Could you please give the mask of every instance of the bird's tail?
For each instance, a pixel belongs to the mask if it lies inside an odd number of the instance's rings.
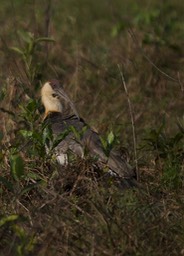
[[[125,156],[122,156],[120,151],[116,150],[112,150],[109,155],[107,165],[109,168],[111,170],[116,173],[119,177],[126,179],[131,180],[132,178],[136,180],[136,174],[135,170],[127,161],[124,157]]]

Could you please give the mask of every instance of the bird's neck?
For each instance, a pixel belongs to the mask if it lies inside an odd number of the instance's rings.
[[[48,110],[50,111],[45,111],[43,119],[44,120],[51,117],[52,116],[59,117],[63,120],[70,118],[75,118],[79,119],[78,116],[75,115],[75,113],[68,111],[61,112],[59,111],[52,111]]]
[[[53,110],[45,110],[44,117],[43,118],[44,120],[49,116],[52,114],[59,114],[57,115],[61,114],[59,115],[63,114],[59,111]]]
[[[45,108],[45,111],[46,113],[51,112],[62,112],[63,108],[63,107],[60,101],[56,99],[53,99],[52,95],[49,95],[46,93],[42,95],[42,101]]]

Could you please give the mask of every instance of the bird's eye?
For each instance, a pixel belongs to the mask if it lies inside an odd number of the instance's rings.
[[[54,94],[53,92],[52,97],[54,97],[54,98],[58,96],[55,92]]]

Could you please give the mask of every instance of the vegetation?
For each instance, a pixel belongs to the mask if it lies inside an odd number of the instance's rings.
[[[118,255],[184,255],[184,129],[183,103],[184,89],[183,50],[184,32],[184,1],[121,1],[59,0],[29,1],[1,1],[0,7],[1,35],[0,48],[0,149],[0,255]],[[68,167],[59,167],[51,153],[47,155],[45,149],[45,143],[53,138],[49,128],[43,127],[43,108],[40,101],[39,91],[42,83],[53,77],[62,81],[68,94],[74,100],[81,115],[88,123],[102,134],[102,140],[106,153],[117,144],[128,148],[130,155],[130,163],[134,166],[138,165],[138,174],[142,188],[122,191],[115,180],[107,178],[105,171],[96,170],[93,164],[94,159],[73,159]]]

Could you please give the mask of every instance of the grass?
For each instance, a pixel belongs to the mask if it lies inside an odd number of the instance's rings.
[[[184,75],[183,71],[183,56],[184,22],[183,15],[184,5],[183,1],[163,3],[159,1],[106,1],[80,1],[66,0],[52,2],[48,0],[24,2],[21,0],[12,2],[1,1],[0,16],[1,25],[0,60],[0,141],[0,255],[147,255],[183,255],[184,253],[183,160],[184,153],[183,86]],[[102,134],[104,143],[110,135],[114,134],[118,143],[128,148],[130,155],[130,162],[134,166],[138,163],[140,181],[144,189],[121,191],[114,180],[109,180],[103,171],[97,170],[92,165],[92,159],[74,159],[67,168],[59,167],[52,157],[45,154],[45,142],[50,135],[49,131],[43,133],[42,121],[43,113],[39,92],[42,83],[53,77],[61,80],[70,96],[74,101],[81,116],[94,128]],[[135,137],[132,134],[132,123],[135,131]],[[135,159],[135,139],[137,160]],[[122,73],[125,80],[122,85]]]

